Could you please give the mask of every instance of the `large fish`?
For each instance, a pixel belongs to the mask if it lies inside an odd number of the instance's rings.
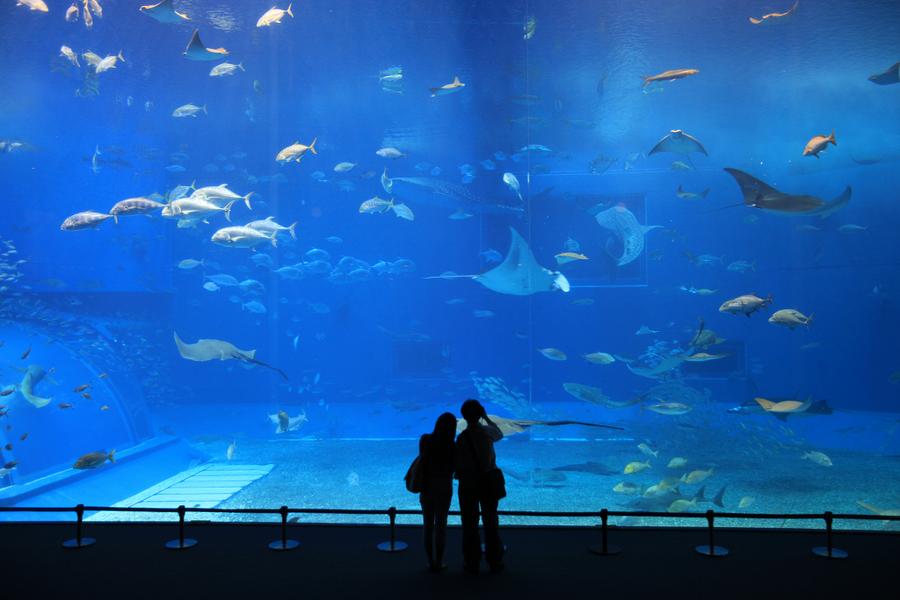
[[[467,187],[435,178],[405,177],[388,177],[386,168],[381,178],[382,187],[388,194],[392,194],[405,199],[419,200],[471,214],[480,213],[522,213],[524,209],[520,206],[494,203],[473,194]]]
[[[623,248],[620,257],[614,257],[618,266],[622,266],[635,260],[642,253],[645,244],[644,237],[646,233],[661,226],[648,225],[644,226],[639,223],[633,213],[620,204],[597,213],[595,218],[600,226],[610,231],[618,240]],[[611,249],[607,243],[607,253]]]
[[[35,365],[30,365],[27,369],[23,378],[18,388],[19,393],[31,404],[37,408],[42,408],[51,402],[53,398],[40,397],[35,394],[35,388],[38,384],[48,373],[42,367]]]
[[[776,23],[790,16],[795,12],[799,5],[799,0],[796,0],[793,6],[786,11],[779,13],[775,12],[764,15],[760,18],[749,17],[750,24],[759,25],[763,25],[771,23]]]
[[[742,171],[731,168],[723,169],[733,177],[741,188],[744,205],[766,211],[792,216],[810,216],[814,215],[824,218],[839,210],[848,204],[851,197],[852,189],[848,185],[841,195],[829,202],[810,195],[794,195],[781,192],[762,181]]]
[[[884,72],[870,76],[868,79],[874,83],[881,85],[890,85],[900,82],[900,62],[893,65]]]
[[[505,437],[523,432],[528,430],[534,426],[555,426],[578,425],[591,427],[604,428],[619,430],[624,430],[624,428],[619,426],[568,420],[554,421],[527,420],[507,418],[489,414],[489,418],[498,426]],[[468,425],[463,418],[457,418],[457,433],[464,431]]]
[[[569,282],[562,273],[547,269],[538,264],[533,254],[525,241],[514,228],[510,227],[511,241],[507,255],[503,262],[487,272],[477,275],[445,275],[429,277],[425,279],[445,279],[466,278],[473,279],[490,290],[504,294],[525,296],[537,293],[559,290],[567,293],[570,289]]]
[[[173,332],[176,345],[180,355],[185,359],[200,362],[205,362],[213,360],[226,360],[233,359],[271,369],[281,374],[284,379],[288,379],[287,375],[281,370],[255,358],[256,350],[241,350],[229,342],[215,339],[199,339],[196,343],[190,344],[186,343],[178,336],[177,332]]]
[[[200,39],[198,28],[193,33],[190,41],[186,49],[183,54],[190,60],[201,61],[208,61],[219,60],[230,53],[224,48],[206,48]]]
[[[687,155],[694,152],[698,152],[708,156],[708,154],[706,150],[699,140],[681,130],[672,130],[665,136],[648,152],[648,156],[660,152],[669,152],[679,154]]]

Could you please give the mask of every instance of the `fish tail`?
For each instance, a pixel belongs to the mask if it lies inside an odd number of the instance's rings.
[[[287,9],[286,8],[286,13],[292,17],[293,18],[294,16],[291,9],[292,9],[292,3],[289,3],[289,5]]]
[[[241,62],[236,66],[239,68],[243,71],[245,71],[245,69],[242,62]]]
[[[277,238],[274,234],[271,239],[271,245],[276,248],[278,247],[277,240]]]
[[[836,146],[835,131],[834,129],[833,129],[828,139],[832,144]]]
[[[704,495],[705,489],[705,485],[700,487],[696,494],[692,499],[692,502],[703,501],[707,500],[706,499]]]
[[[207,107],[207,106],[205,103],[202,107],[204,114],[208,114]]]
[[[223,209],[225,217],[228,222],[231,222],[231,211],[235,200],[232,200],[232,201],[225,205],[224,209]]]
[[[118,215],[116,214],[112,214],[115,223],[118,224]]]
[[[117,58],[123,62],[125,62],[122,49],[120,51],[117,56],[119,57]]]
[[[110,451],[108,455],[108,458],[111,463],[115,463],[115,456],[116,450],[114,449]]]
[[[807,327],[812,324],[814,314],[812,312],[807,318],[806,323],[805,323]]]
[[[317,137],[313,139],[313,140],[309,146],[309,150],[313,153],[311,154],[317,155],[318,153],[315,148],[316,140],[317,142]]]
[[[295,229],[298,222],[295,221],[295,222],[291,224],[288,228],[290,234],[292,238],[296,240],[297,238]]]
[[[252,210],[252,207],[250,201],[250,197],[256,192],[251,192],[249,193],[243,197],[244,202],[248,209],[248,210]]]
[[[707,196],[710,190],[710,188],[707,188],[700,194],[701,198],[705,199]]]

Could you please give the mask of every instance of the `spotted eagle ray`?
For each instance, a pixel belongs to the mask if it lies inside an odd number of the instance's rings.
[[[205,47],[200,39],[199,33],[199,29],[194,29],[191,39],[186,49],[183,54],[190,60],[201,61],[206,61],[219,60],[228,55],[228,51],[224,48],[209,48]]]
[[[504,436],[508,436],[523,432],[534,426],[555,426],[578,425],[592,427],[620,430],[624,430],[624,427],[595,423],[568,420],[554,421],[527,420],[507,418],[494,415],[489,415],[489,417],[500,429]],[[466,421],[460,417],[457,421],[457,433],[464,431],[466,427]]]
[[[533,254],[525,241],[514,228],[510,227],[511,241],[506,257],[498,266],[484,273],[476,275],[445,275],[426,277],[426,279],[445,279],[466,278],[473,279],[485,287],[495,292],[512,295],[526,296],[541,292],[560,290],[567,293],[570,289],[570,284],[562,273],[547,269],[538,264]]]
[[[205,362],[213,360],[226,360],[233,359],[250,364],[258,365],[278,372],[284,379],[288,379],[287,375],[281,370],[255,358],[256,350],[241,350],[229,342],[215,339],[199,339],[196,343],[190,344],[186,343],[178,336],[177,332],[173,332],[176,345],[181,356],[185,359],[200,362]]]
[[[633,213],[620,204],[595,214],[595,218],[600,226],[608,230],[618,239],[622,246],[622,254],[617,258],[611,254],[609,255],[616,259],[617,266],[622,266],[635,260],[642,253],[645,244],[644,237],[646,233],[661,226],[648,225],[644,226],[639,223]],[[610,252],[610,244],[608,239],[606,252]]]
[[[161,23],[180,23],[187,20],[190,20],[188,16],[174,9],[173,4],[173,0],[163,0],[155,4],[142,6],[139,8],[140,12],[145,13]]]
[[[699,140],[681,130],[672,130],[665,136],[648,152],[648,156],[661,152],[669,152],[679,154],[687,155],[693,152],[698,152],[708,156],[707,152]]]
[[[423,177],[388,177],[386,168],[381,178],[381,184],[386,193],[394,194],[397,187],[396,195],[404,198],[409,197],[417,200],[451,208],[457,211],[468,213],[522,213],[524,209],[520,206],[493,203],[473,194],[468,187],[435,178]]]
[[[830,202],[821,199],[810,195],[794,195],[781,192],[762,181],[742,171],[731,168],[723,169],[734,178],[741,189],[744,205],[770,212],[774,212],[789,216],[809,216],[816,215],[823,219],[839,210],[848,204],[852,193],[852,188],[848,185],[842,194]]]

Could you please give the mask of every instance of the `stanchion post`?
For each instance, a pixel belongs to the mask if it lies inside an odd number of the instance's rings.
[[[830,559],[843,559],[848,557],[848,553],[844,550],[833,547],[833,513],[827,510],[823,515],[826,527],[826,546],[814,547],[812,550],[813,554],[820,557]]]
[[[702,555],[713,558],[727,556],[729,552],[727,548],[715,545],[714,530],[714,525],[715,515],[713,510],[708,510],[706,513],[706,517],[708,525],[708,545],[700,545],[695,548],[696,552]]]
[[[287,506],[280,506],[279,513],[281,517],[281,538],[268,544],[268,548],[275,551],[284,551],[294,549],[298,547],[299,543],[297,540],[287,539],[287,522],[289,510]]]
[[[166,548],[177,550],[181,550],[193,547],[197,544],[197,540],[189,538],[185,538],[184,534],[186,509],[184,505],[181,505],[176,509],[179,517],[179,538],[176,540],[171,540],[165,544]]]
[[[380,543],[376,546],[379,551],[392,553],[405,550],[408,546],[405,542],[396,540],[395,524],[396,520],[396,508],[392,506],[388,509],[387,513],[389,518],[389,534],[390,536],[389,541]]]
[[[93,538],[87,538],[83,536],[83,530],[84,504],[79,504],[75,507],[76,519],[76,536],[74,539],[66,540],[62,545],[66,548],[73,549],[87,547],[92,545],[97,541]]]
[[[622,550],[617,546],[610,546],[608,543],[608,509],[604,508],[600,510],[601,524],[601,545],[593,545],[589,547],[589,551],[595,554],[603,556],[618,555]]]

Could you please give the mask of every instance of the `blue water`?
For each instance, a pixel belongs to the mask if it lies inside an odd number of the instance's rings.
[[[724,6],[643,2],[303,2],[272,27],[254,27],[271,3],[175,2],[190,23],[160,24],[129,3],[108,1],[91,29],[64,20],[65,2],[51,2],[48,15],[10,4],[0,9],[0,133],[4,215],[0,223],[0,389],[20,388],[2,397],[6,471],[0,481],[3,504],[120,502],[175,475],[213,463],[275,465],[271,473],[223,502],[230,506],[416,506],[399,482],[420,434],[467,397],[482,397],[492,414],[523,419],[584,421],[619,425],[624,431],[582,427],[536,427],[500,445],[499,462],[514,473],[508,507],[570,510],[633,505],[634,498],[611,491],[623,479],[644,488],[667,477],[714,466],[707,494],[729,485],[728,508],[751,496],[747,510],[867,512],[857,500],[890,510],[899,506],[897,425],[900,252],[893,236],[900,221],[896,200],[900,154],[900,87],[867,81],[895,63],[899,16],[893,2],[802,1],[794,15],[774,25],[753,26],[747,18],[788,9],[786,5],[741,0]],[[256,249],[271,258],[271,267],[256,265],[251,250],[214,245],[210,236],[228,223],[218,214],[190,229],[158,214],[109,219],[90,231],[61,231],[63,219],[82,210],[106,212],[121,199],[162,194],[195,181],[198,187],[225,183],[240,196],[252,192],[252,211],[237,201],[231,226],[271,216],[298,231]],[[541,267],[564,274],[572,288],[518,296],[493,291],[470,279],[425,279],[442,273],[483,274],[510,245],[510,226],[524,237]],[[777,215],[746,206],[726,167],[741,169],[786,193],[833,199],[851,185],[851,202],[830,217]],[[379,181],[385,168],[389,176],[450,184],[481,207],[459,220],[445,197],[420,186],[395,195],[414,212],[414,220],[358,211],[365,199],[391,197]],[[621,244],[594,220],[597,212],[620,204],[653,229],[636,261],[617,267]],[[223,339],[286,374],[234,360],[197,363],[178,356],[172,332],[187,341]],[[189,61],[182,54],[195,26],[207,47],[227,47],[235,75],[210,78],[213,62]],[[784,422],[758,411],[754,398],[826,401],[832,413],[793,415]],[[709,155],[647,154],[669,130],[682,129],[702,142]],[[700,350],[726,356],[706,362],[686,362],[651,379],[629,370]],[[721,302],[749,292],[774,301],[749,318],[718,312]],[[592,386],[616,402],[642,399],[626,409],[587,403],[565,393],[564,382]],[[22,369],[53,369],[35,389],[53,402],[37,409],[21,394]],[[205,277],[222,273],[263,284],[261,295],[230,287],[207,292]],[[70,468],[85,453],[113,448],[120,460],[77,473]],[[316,140],[317,153],[281,166],[274,157],[284,146]],[[811,324],[791,330],[766,321],[784,307],[813,316]],[[276,434],[268,416],[282,410],[309,420],[295,432]],[[837,143],[817,158],[801,155],[809,138],[834,131]],[[126,59],[97,76],[81,55],[87,50]],[[683,68],[700,69],[695,76],[643,87],[640,77]],[[726,341],[701,350],[688,348],[700,321]],[[600,461],[618,475],[552,471],[557,466]],[[660,453],[642,474],[620,474],[626,463],[645,459],[640,442]],[[662,416],[649,407],[663,399],[688,405],[688,414]],[[570,238],[588,259],[556,265]],[[466,87],[435,98],[428,91],[457,77]],[[580,356],[597,350],[617,356],[610,365],[590,364]],[[207,109],[196,117],[173,118],[172,111],[188,102]],[[313,273],[309,250],[326,250],[325,272]],[[830,468],[799,457],[812,450],[831,457]],[[63,43],[79,54],[78,69],[58,54]],[[501,179],[505,171],[516,175],[524,201]],[[272,270],[297,264],[301,279],[284,278]],[[566,361],[551,361],[537,350],[550,347],[566,353]],[[341,257],[353,257],[356,276],[348,282]],[[403,69],[399,82],[379,78],[391,66]],[[689,458],[683,470],[665,467],[673,455]],[[375,155],[384,146],[406,154],[396,160]],[[679,188],[708,195],[700,200],[676,197]],[[193,270],[177,268],[183,258],[205,261]],[[754,265],[743,273],[727,268],[737,260]],[[347,174],[333,171],[343,161],[357,163]],[[523,39],[527,19],[534,18],[534,36]],[[744,403],[757,413],[728,413]],[[85,383],[90,399],[71,391]]]

